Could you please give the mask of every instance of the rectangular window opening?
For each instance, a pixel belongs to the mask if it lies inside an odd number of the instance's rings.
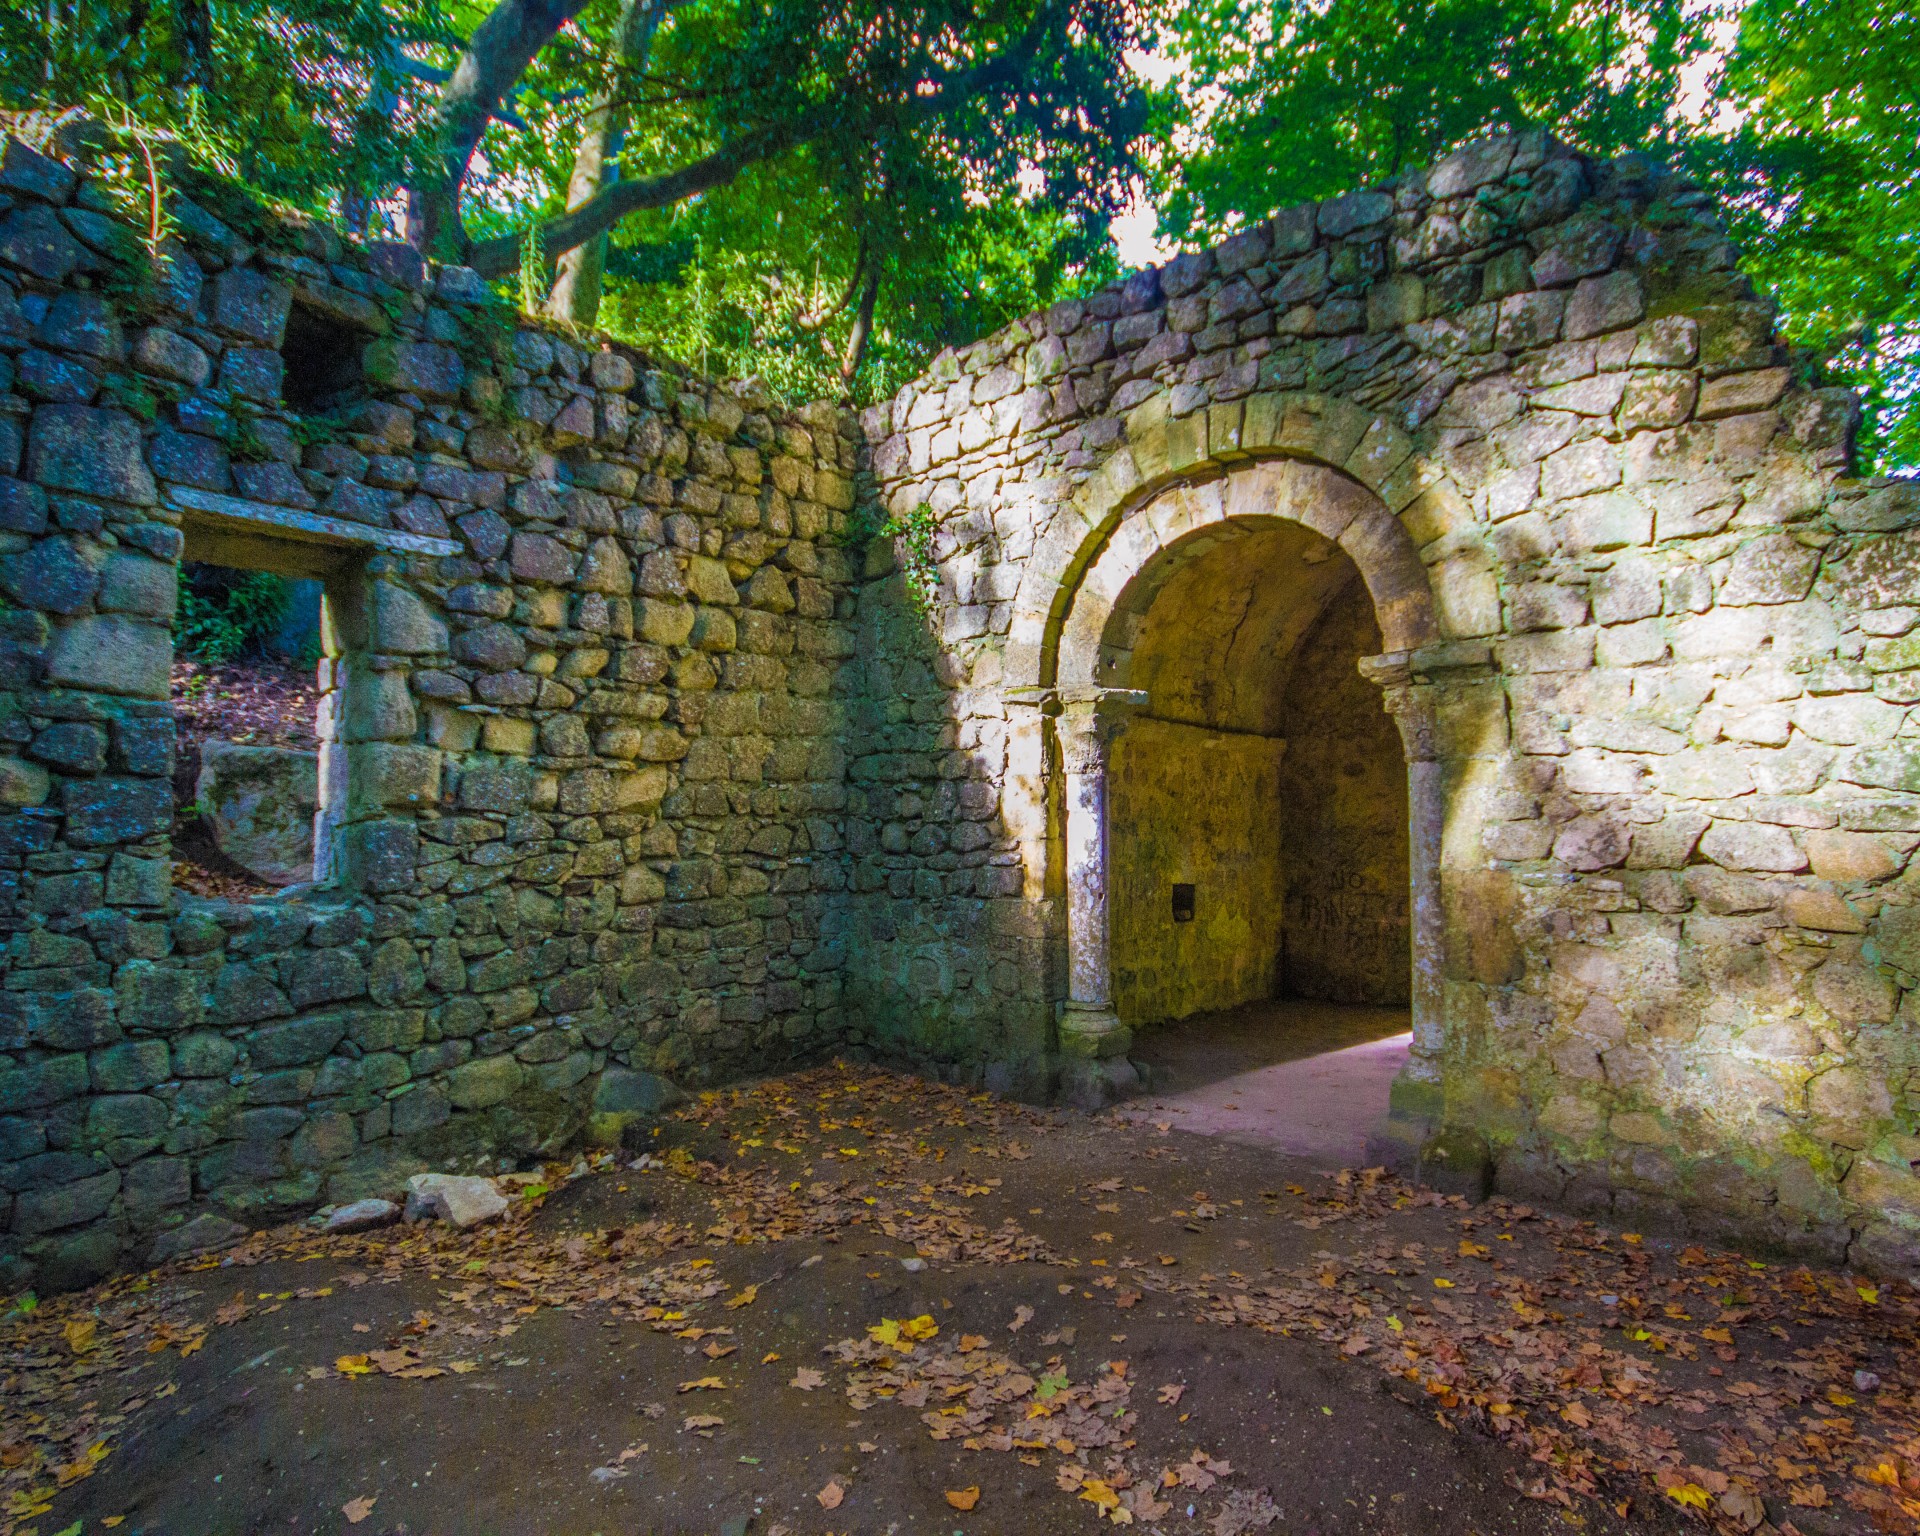
[[[176,730],[173,839],[175,887],[201,897],[254,900],[315,879],[315,824],[321,798],[319,763],[321,678],[326,671],[321,642],[322,581],[316,577],[194,559],[192,542],[180,570],[171,691]]]
[[[1190,883],[1177,883],[1172,886],[1172,915],[1174,923],[1185,923],[1195,921],[1195,885]]]

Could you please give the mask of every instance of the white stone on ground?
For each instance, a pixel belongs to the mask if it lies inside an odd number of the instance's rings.
[[[492,1180],[484,1177],[429,1173],[412,1176],[408,1181],[408,1195],[405,1214],[408,1220],[438,1219],[445,1220],[462,1229],[496,1219],[509,1209],[509,1201],[499,1193]]]

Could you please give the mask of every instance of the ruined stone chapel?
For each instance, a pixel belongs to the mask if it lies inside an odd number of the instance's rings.
[[[1133,1088],[1136,1030],[1276,993],[1405,1006],[1414,1036],[1385,1141],[1432,1177],[1643,1224],[1912,1275],[1920,1263],[1920,795],[1920,485],[1848,477],[1856,401],[1803,383],[1702,194],[1644,157],[1595,162],[1536,134],[1482,141],[1390,184],[1303,206],[936,358],[924,375],[873,409],[803,406],[521,318],[467,271],[252,211],[175,196],[177,233],[151,262],[89,171],[50,142],[6,141],[0,190],[0,1289],[77,1284],[205,1233],[395,1188],[409,1173],[547,1151],[682,1086],[850,1051],[998,1092],[1099,1104]],[[314,879],[254,900],[197,899],[174,886],[172,625],[183,559],[325,583]]]

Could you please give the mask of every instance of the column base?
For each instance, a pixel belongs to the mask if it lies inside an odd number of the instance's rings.
[[[1085,1008],[1069,1003],[1063,1011],[1059,1025],[1060,1050],[1069,1059],[1096,1060],[1124,1056],[1131,1043],[1132,1032],[1110,1008]]]

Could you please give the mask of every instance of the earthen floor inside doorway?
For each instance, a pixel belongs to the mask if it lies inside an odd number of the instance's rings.
[[[1411,1042],[1406,1009],[1276,999],[1142,1029],[1129,1055],[1151,1071],[1152,1091],[1121,1106],[1121,1112],[1134,1118],[1331,1163],[1357,1165],[1366,1159],[1368,1136],[1380,1130],[1387,1114],[1390,1084],[1405,1060]]]

